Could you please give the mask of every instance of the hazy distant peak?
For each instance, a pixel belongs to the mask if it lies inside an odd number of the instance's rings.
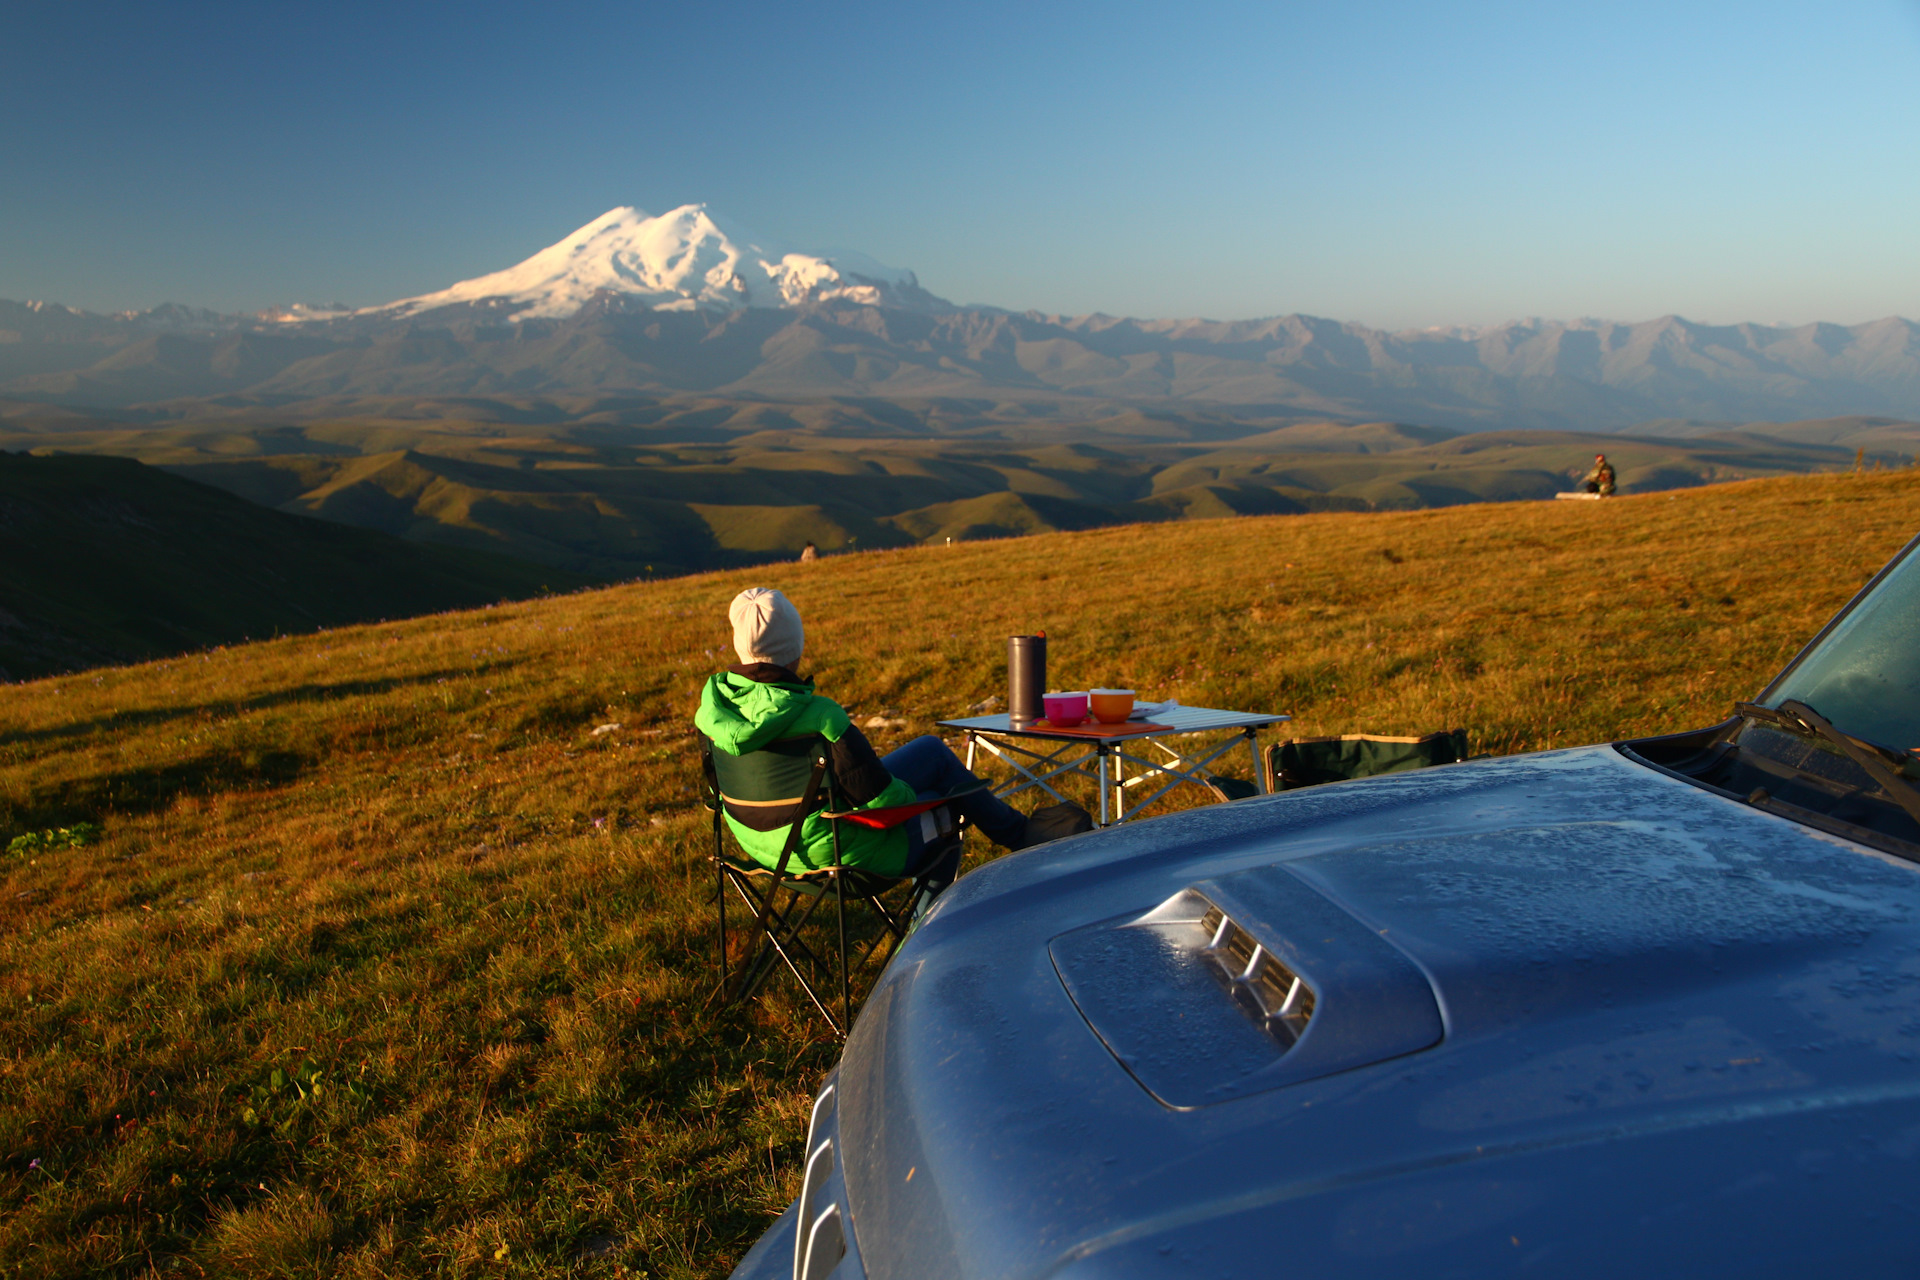
[[[144,328],[166,330],[216,330],[231,327],[233,318],[212,310],[169,302],[164,302],[154,307],[143,311],[128,310],[115,313],[115,318],[136,323]]]
[[[460,304],[496,308],[504,319],[568,318],[593,301],[665,311],[785,308],[832,301],[924,309],[950,306],[921,289],[913,272],[885,266],[861,254],[844,251],[821,254],[802,253],[716,218],[704,204],[688,204],[654,217],[635,207],[616,207],[514,267],[455,284],[447,289],[365,310],[359,314],[409,315]]]
[[[257,319],[274,323],[302,323],[337,319],[355,314],[354,310],[338,302],[328,305],[297,303],[267,308],[255,314]]]

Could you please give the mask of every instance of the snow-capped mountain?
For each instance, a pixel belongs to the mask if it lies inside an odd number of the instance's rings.
[[[575,315],[591,303],[623,309],[732,311],[747,307],[784,308],[833,301],[924,310],[950,307],[922,289],[911,271],[889,268],[855,252],[801,253],[714,218],[704,204],[689,204],[655,217],[633,207],[617,207],[514,267],[458,283],[444,290],[359,311],[358,315],[408,316],[452,306],[479,306],[513,320],[558,319]],[[311,313],[284,317],[289,320],[325,318]]]
[[[262,404],[345,403],[340,398],[704,394],[763,398],[1009,396],[1110,403],[1210,402],[1356,421],[1401,421],[1468,431],[1492,427],[1609,430],[1664,419],[1758,423],[1865,414],[1920,420],[1920,324],[1894,317],[1852,326],[1707,325],[1669,316],[1634,324],[1540,321],[1393,332],[1298,314],[1239,321],[1121,319],[955,306],[924,291],[913,275],[850,252],[804,252],[754,235],[693,203],[659,216],[617,207],[514,267],[378,307],[296,304],[239,316],[174,305],[102,316],[53,303],[0,301],[0,419],[9,400],[112,409],[210,397],[259,396]]]

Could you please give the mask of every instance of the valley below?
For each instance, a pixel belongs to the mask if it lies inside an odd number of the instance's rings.
[[[831,401],[775,404],[702,398],[603,408],[577,402],[359,404],[339,418],[253,412],[175,423],[22,412],[0,420],[0,447],[40,454],[102,454],[128,457],[275,509],[422,543],[505,556],[579,583],[657,577],[792,558],[810,541],[824,553],[990,539],[1121,524],[1326,511],[1377,511],[1544,499],[1571,489],[1599,451],[1612,459],[1624,494],[1779,475],[1908,464],[1920,450],[1920,424],[1861,417],[1782,424],[1659,423],[1659,435],[1549,431],[1457,431],[1403,423],[1295,419],[1167,407],[1112,406],[1090,418],[1018,403]]]

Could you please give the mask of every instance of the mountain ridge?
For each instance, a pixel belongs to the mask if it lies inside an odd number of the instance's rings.
[[[1237,407],[1313,417],[1421,422],[1457,430],[1527,427],[1613,431],[1652,420],[1789,421],[1860,413],[1920,419],[1920,324],[1894,317],[1855,326],[1709,326],[1673,317],[1633,324],[1506,326],[1479,336],[1403,335],[1304,315],[1235,322],[1121,320],[976,310],[933,313],[833,301],[788,309],[627,313],[588,306],[569,319],[494,323],[472,315],[365,316],[301,325],[232,324],[224,329],[145,328],[133,321],[62,312],[46,323],[17,303],[0,302],[0,398],[107,410],[179,401],[166,416],[207,416],[235,396],[259,409],[342,395],[436,397],[635,392],[794,400],[834,397],[1027,396],[1064,403],[1103,401]]]
[[[514,266],[373,308],[289,307],[232,316],[174,304],[105,316],[55,304],[0,301],[0,399],[103,410],[164,405],[163,417],[217,416],[237,406],[275,410],[340,396],[449,397],[639,393],[795,401],[829,398],[1026,397],[1060,406],[1130,404],[1247,409],[1273,416],[1419,422],[1454,430],[1519,429],[1618,430],[1655,420],[1790,421],[1863,414],[1920,419],[1920,324],[1897,316],[1851,325],[1708,324],[1670,315],[1635,323],[1587,319],[1393,331],[1297,313],[1234,321],[1075,316],[952,304],[923,289],[914,274],[852,253],[804,254],[720,220],[701,204],[655,216],[617,207]]]

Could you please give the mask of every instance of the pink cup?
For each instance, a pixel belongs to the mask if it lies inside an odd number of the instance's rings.
[[[1064,728],[1077,726],[1084,722],[1088,714],[1089,697],[1086,691],[1048,693],[1043,695],[1046,721],[1052,726]]]

